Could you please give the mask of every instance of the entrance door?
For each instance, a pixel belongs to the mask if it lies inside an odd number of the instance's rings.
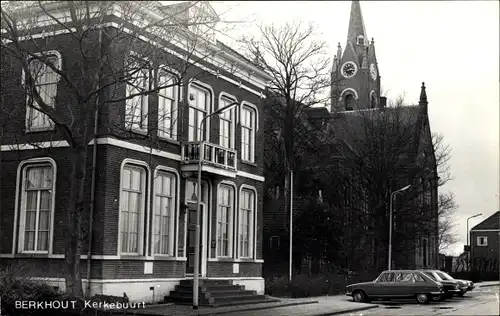
[[[196,229],[196,224],[197,204],[188,204],[187,236],[187,245],[186,250],[187,254],[186,271],[187,274],[193,274],[194,272],[195,245]],[[199,272],[201,275],[201,260],[202,256],[201,251],[202,238],[203,234],[202,228],[203,218],[203,209],[204,205],[201,205],[201,213],[199,225],[200,225],[200,259],[199,261],[200,265]]]

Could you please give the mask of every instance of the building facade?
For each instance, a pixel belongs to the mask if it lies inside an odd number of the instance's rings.
[[[496,212],[480,223],[473,227],[470,231],[470,235],[471,255],[472,263],[476,269],[488,269],[495,268],[498,272],[498,265],[500,246],[499,240],[500,238],[500,212]]]
[[[200,152],[202,158],[200,268],[201,278],[231,280],[261,294],[265,290],[262,275],[263,145],[261,116],[266,83],[269,79],[265,72],[222,43],[212,39],[203,41],[205,51],[211,52],[210,57],[195,56],[199,62],[186,62],[188,54],[197,55],[181,46],[163,42],[155,37],[158,62],[152,72],[147,72],[140,82],[134,81],[115,82],[102,90],[95,136],[90,131],[84,190],[89,198],[82,207],[88,209],[94,196],[92,228],[83,243],[81,264],[84,289],[89,282],[91,294],[127,295],[131,300],[151,300],[151,287],[155,287],[156,297],[167,295],[181,280],[193,278],[194,268],[195,223],[198,193],[197,174]],[[74,148],[60,125],[54,124],[48,116],[26,105],[25,75],[20,61],[2,51],[2,107],[14,113],[3,130],[1,152],[1,171],[0,264],[28,263],[32,277],[40,277],[64,289],[66,239],[65,234],[66,209],[73,195],[69,188]],[[41,30],[25,40],[27,45],[36,46],[31,52],[45,54],[55,68],[70,79],[62,79],[54,68],[42,65],[38,86],[42,98],[46,95],[56,112],[77,105],[67,86],[70,80],[77,82],[82,75],[79,65],[78,43],[67,29],[59,29],[47,35]],[[123,16],[112,10],[103,26],[102,42],[107,43],[114,60],[123,60],[134,54],[135,47],[112,50],[112,35],[127,31],[127,24],[119,20]],[[157,7],[156,11],[146,6],[141,11],[141,17],[148,21],[170,12],[168,7]],[[152,80],[151,73],[174,84],[140,94]],[[156,66],[166,59],[170,64],[190,65],[182,72]],[[141,31],[137,41],[144,45],[153,43],[147,31]],[[235,106],[219,115],[210,115],[204,126],[200,125],[203,118],[226,106]],[[83,117],[73,117],[75,124],[88,123]],[[57,14],[64,14],[65,8],[56,6]],[[94,185],[91,175],[94,165],[96,170]]]

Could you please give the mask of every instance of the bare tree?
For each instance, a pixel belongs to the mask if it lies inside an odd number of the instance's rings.
[[[439,235],[438,239],[439,245],[439,251],[441,252],[448,249],[452,245],[458,241],[458,237],[454,231],[454,227],[456,226],[456,222],[454,220],[455,214],[458,209],[458,206],[455,202],[455,195],[452,193],[439,193],[438,204],[439,228]]]
[[[269,73],[272,78],[270,84],[266,118],[266,139],[268,146],[266,161],[266,170],[276,170],[269,175],[273,182],[269,185],[276,185],[284,181],[285,197],[289,191],[289,177],[290,171],[298,169],[297,158],[310,144],[307,134],[313,131],[304,119],[304,110],[316,105],[323,105],[330,98],[326,89],[330,86],[329,69],[329,60],[326,56],[326,43],[315,39],[315,27],[311,24],[305,26],[299,23],[293,24],[260,26],[260,35],[256,38],[243,38],[242,41],[248,56]]]
[[[144,107],[148,97],[157,94],[179,93],[182,85],[187,83],[186,78],[202,77],[208,73],[197,67],[218,52],[209,49],[208,40],[214,35],[217,18],[204,12],[205,2],[190,2],[167,6],[155,1],[28,1],[18,2],[11,1],[1,4],[1,24],[2,80],[2,97],[1,108],[2,119],[9,119],[1,123],[3,144],[33,143],[35,147],[40,141],[65,140],[70,146],[69,156],[71,171],[65,227],[65,259],[68,269],[66,276],[66,288],[71,295],[82,296],[80,265],[84,239],[88,237],[87,222],[92,220],[93,199],[88,198],[89,189],[86,184],[91,174],[94,179],[95,167],[89,168],[87,164],[95,154],[90,143],[102,133],[125,139],[137,138],[158,145],[158,132],[169,138],[176,138],[175,131],[168,128],[178,116],[173,109]],[[126,121],[108,119],[99,123],[101,110],[119,114],[124,103]],[[64,67],[54,50],[63,44],[72,48]],[[18,126],[23,126],[26,110],[28,119],[26,127],[43,126],[36,135],[21,134]],[[26,93],[27,106],[14,102],[20,93]],[[231,71],[230,65],[219,65],[221,71]],[[21,77],[18,69],[22,69],[23,80],[12,79]],[[110,12],[119,12],[119,20]],[[64,93],[55,93],[59,87]]]

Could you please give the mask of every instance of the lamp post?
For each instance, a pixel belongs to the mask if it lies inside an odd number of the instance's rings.
[[[469,220],[471,219],[482,215],[482,213],[481,213],[474,215],[467,218],[467,232],[466,241],[466,245],[469,246],[468,252],[467,255],[468,260],[470,261],[470,257],[471,249],[469,242]]]
[[[408,185],[404,187],[391,193],[390,198],[390,206],[389,231],[389,237],[388,258],[388,270],[392,270],[392,237],[393,217],[393,200],[396,194],[400,193],[410,188],[410,185]]]
[[[203,117],[199,125],[199,140],[198,167],[197,192],[197,206],[195,236],[195,245],[194,266],[193,289],[193,309],[198,309],[199,270],[200,260],[200,230],[201,208],[201,198],[202,194],[201,185],[201,181],[202,163],[204,156],[204,142],[202,139],[202,131],[204,131],[204,124],[207,118],[224,112],[233,108],[239,104],[238,102],[234,102],[213,112]]]

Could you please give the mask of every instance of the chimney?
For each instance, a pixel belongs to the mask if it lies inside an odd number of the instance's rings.
[[[387,101],[387,97],[385,97],[381,96],[380,99],[380,108],[386,108]]]

